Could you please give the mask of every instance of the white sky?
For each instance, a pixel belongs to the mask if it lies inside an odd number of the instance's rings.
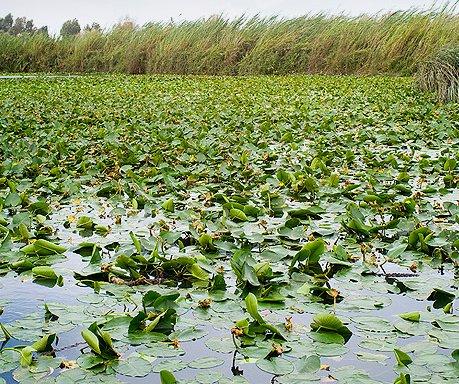
[[[216,14],[221,14],[232,19],[243,14],[250,15],[259,14],[263,16],[277,15],[291,17],[324,11],[335,14],[343,13],[351,15],[357,15],[363,13],[373,14],[381,11],[404,10],[412,7],[425,8],[442,5],[446,1],[400,0],[385,0],[381,1],[369,0],[226,0],[168,0],[164,1],[146,0],[0,0],[0,18],[11,12],[16,17],[25,16],[29,19],[33,19],[36,26],[48,25],[50,33],[58,33],[63,22],[69,19],[77,18],[82,27],[86,24],[95,21],[107,28],[124,18],[129,17],[141,25],[149,21],[167,21],[172,18],[176,21],[185,19],[191,20]]]

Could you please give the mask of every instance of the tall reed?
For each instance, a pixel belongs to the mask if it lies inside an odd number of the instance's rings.
[[[459,101],[459,45],[458,45],[442,49],[430,58],[421,63],[419,70],[416,77],[418,82],[423,89],[434,92],[444,101]]]
[[[459,16],[453,6],[441,9],[426,11],[418,10],[354,17],[319,14],[289,19],[275,17],[267,18],[260,17],[229,19],[218,16],[198,20],[175,23],[150,23],[140,27],[130,23],[121,23],[106,31],[90,31],[71,38],[54,38],[41,35],[28,35],[12,36],[0,32],[0,72],[41,72],[45,71],[143,73],[206,74],[232,75],[257,74],[320,73],[347,74],[371,74],[380,73],[410,75],[415,73],[417,65],[442,47],[459,43]]]

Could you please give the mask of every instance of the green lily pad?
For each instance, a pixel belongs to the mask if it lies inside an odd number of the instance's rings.
[[[186,368],[187,367],[187,363],[180,359],[169,359],[161,361],[152,367],[152,372],[158,373],[163,370],[166,370],[172,372],[176,372]]]
[[[196,369],[205,369],[214,368],[223,364],[224,364],[225,361],[221,359],[213,357],[205,357],[201,358],[195,359],[188,363],[188,367]]]
[[[126,359],[121,359],[112,365],[113,369],[118,373],[126,376],[135,377],[142,377],[146,376],[150,373],[152,369],[151,362],[144,359],[140,356],[131,356]]]
[[[289,361],[279,357],[268,359],[258,359],[256,363],[257,367],[262,370],[268,373],[276,375],[285,375],[293,372],[295,368],[293,364]]]
[[[205,344],[209,349],[213,351],[227,354],[233,352],[235,348],[234,344],[230,338],[209,338],[205,343]]]

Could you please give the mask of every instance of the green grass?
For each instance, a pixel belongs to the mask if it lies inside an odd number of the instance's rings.
[[[453,5],[440,9],[427,11],[415,10],[370,16],[347,17],[324,14],[309,15],[292,19],[252,17],[229,20],[219,17],[176,23],[151,23],[141,27],[128,23],[117,25],[105,32],[91,31],[69,39],[55,39],[37,36],[0,34],[0,71],[19,72],[55,71],[88,72],[205,74],[231,75],[254,74],[322,73],[335,74],[372,74],[379,73],[409,75],[414,74],[418,64],[444,46],[459,43],[459,18]]]

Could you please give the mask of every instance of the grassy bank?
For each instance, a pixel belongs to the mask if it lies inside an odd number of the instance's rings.
[[[171,23],[154,23],[139,27],[129,23],[120,24],[107,31],[90,31],[71,38],[57,39],[41,35],[28,35],[12,36],[5,33],[0,33],[0,71],[17,72],[63,71],[80,72],[231,74],[342,73],[357,73],[362,74],[383,73],[409,75],[414,73],[419,62],[440,48],[459,42],[459,16],[454,9],[427,11],[416,10],[371,16],[350,17],[321,14],[291,19],[269,18],[241,18],[232,20],[216,17],[191,22]]]

